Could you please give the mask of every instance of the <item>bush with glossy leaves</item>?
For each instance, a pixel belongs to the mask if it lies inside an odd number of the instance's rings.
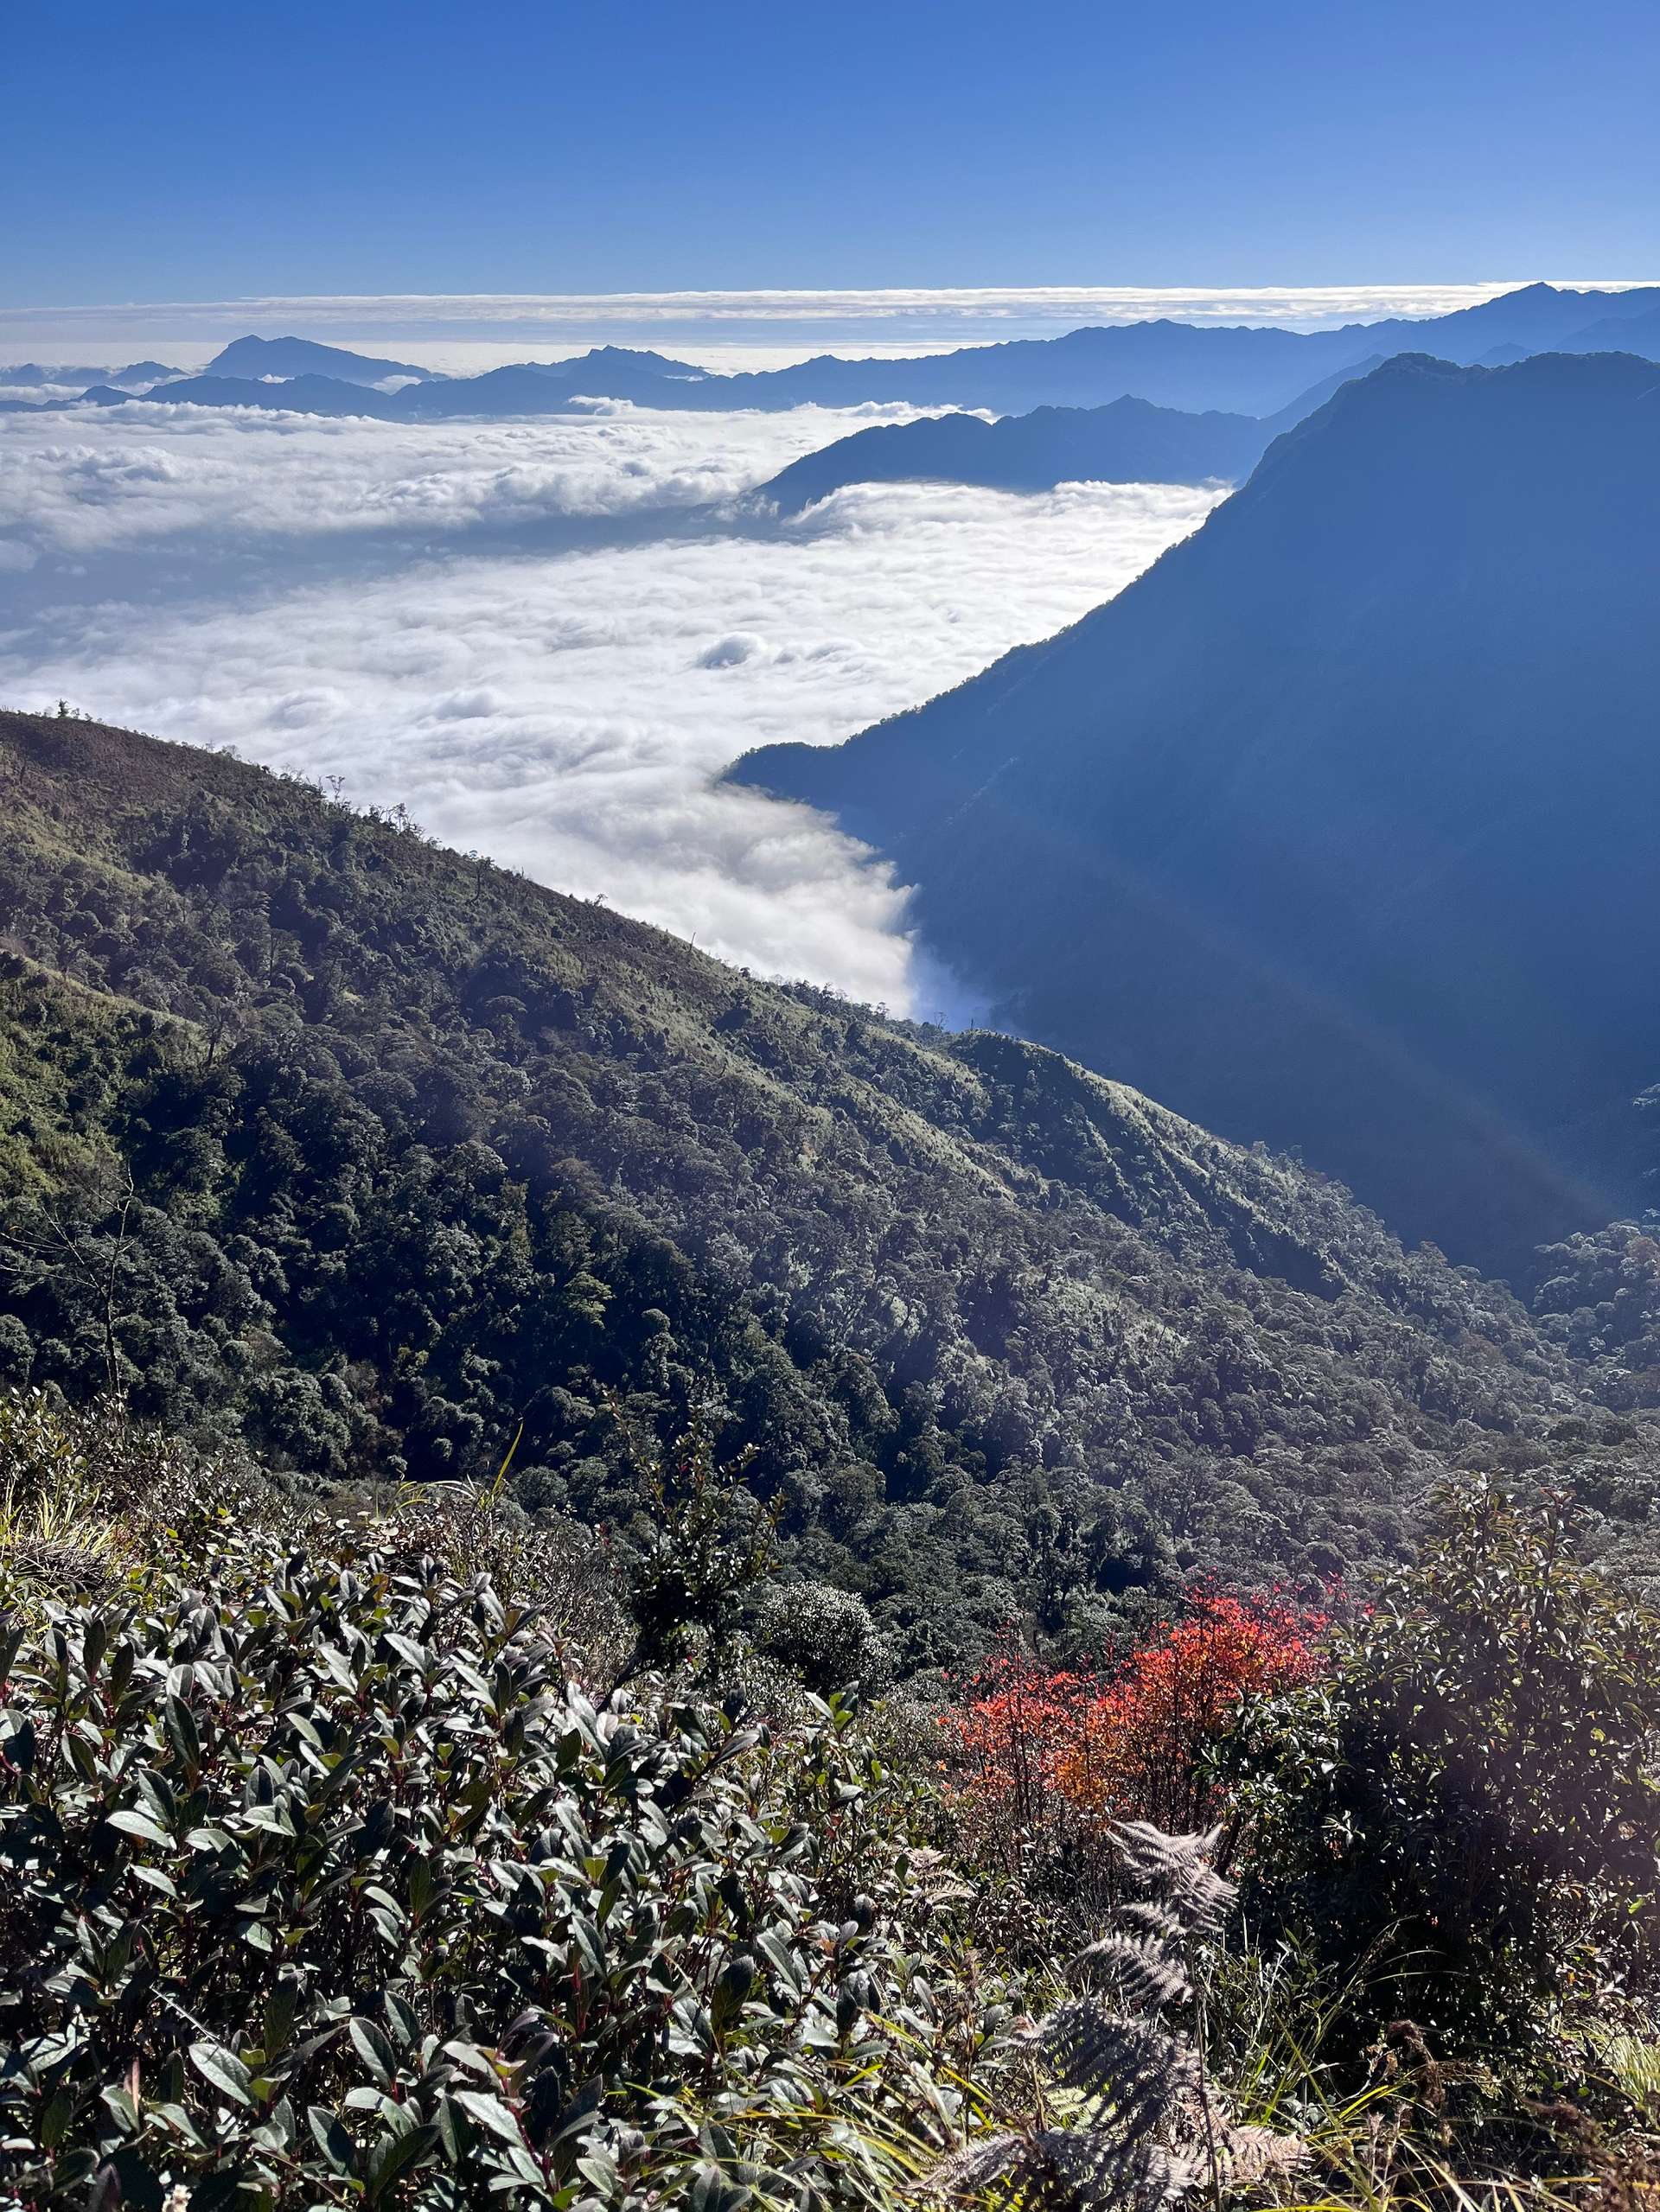
[[[891,2185],[897,2145],[944,2140],[960,2113],[952,2077],[972,2067],[998,2017],[958,1994],[927,1884],[913,1872],[903,1788],[888,1778],[848,1705],[809,1699],[800,1724],[777,1735],[654,1677],[603,1711],[566,1678],[562,1648],[484,1574],[457,1577],[440,1558],[379,1547],[374,1524],[342,1522],[326,1543],[220,1525],[182,1565],[138,1567],[94,1598],[0,1585],[12,1618],[0,1652],[0,2196],[30,2207],[380,2204],[623,2207],[672,2196],[725,2212],[763,2196],[829,2205],[871,2201]]]

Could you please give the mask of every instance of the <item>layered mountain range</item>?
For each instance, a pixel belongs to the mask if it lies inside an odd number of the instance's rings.
[[[1554,354],[1490,370],[1402,355],[1350,383],[1271,447],[1245,486],[1128,590],[1052,641],[1017,650],[959,689],[835,749],[777,746],[738,764],[737,778],[820,806],[897,860],[925,939],[1006,1022],[1235,1138],[1299,1147],[1413,1236],[1497,1268],[1524,1269],[1531,1246],[1639,1202],[1640,1135],[1630,1102],[1660,1074],[1660,385],[1653,364],[1623,354]]]
[[[1660,343],[1660,287],[1585,292],[1537,284],[1438,318],[1388,320],[1308,333],[1265,327],[1188,324],[1166,318],[898,360],[850,360],[827,355],[777,370],[719,374],[651,352],[603,346],[570,361],[509,366],[474,378],[438,378],[428,371],[291,337],[239,339],[218,355],[201,378],[174,378],[155,392],[158,399],[214,405],[284,406],[315,413],[358,412],[392,420],[567,412],[598,398],[662,409],[788,408],[808,404],[844,407],[872,402],[1020,413],[1040,407],[1095,408],[1129,395],[1175,410],[1273,416],[1325,378],[1350,374],[1365,361],[1406,347],[1461,363],[1479,361],[1497,349],[1636,350]],[[86,398],[124,402],[135,396],[129,371],[94,381]],[[369,388],[402,379],[403,388],[386,392]]]

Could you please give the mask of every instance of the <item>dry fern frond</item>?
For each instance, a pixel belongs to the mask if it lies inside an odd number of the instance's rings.
[[[1187,2040],[1171,2035],[1152,2021],[1116,2013],[1092,1997],[1070,1999],[1040,2024],[1028,2040],[1044,2053],[1062,2085],[1094,2100],[1109,2099],[1125,2126],[1133,2108],[1146,2107],[1154,2126],[1184,2097],[1197,2094],[1199,2078],[1197,2055]]]
[[[1114,1930],[1087,1947],[1080,1955],[1080,1962],[1089,1961],[1104,1969],[1134,2000],[1158,2011],[1190,1999],[1194,1991],[1184,1961],[1166,1939],[1163,1943]]]
[[[1047,2060],[1060,2086],[1082,2098],[1087,2118],[1071,2128],[1050,2127],[1038,2118],[963,2147],[934,2169],[926,2183],[934,2193],[958,2194],[1003,2181],[1039,2212],[1161,2212],[1210,2176],[1216,2183],[1243,2186],[1294,2171],[1306,2156],[1300,2143],[1261,2126],[1234,2125],[1206,2081],[1201,2052],[1191,2034],[1166,2024],[1166,2015],[1191,2003],[1194,1992],[1189,1955],[1194,1946],[1220,1931],[1235,1890],[1210,1865],[1220,1832],[1174,1835],[1135,1821],[1115,1833],[1130,1880],[1149,1894],[1120,1909],[1117,1926],[1080,1955],[1109,1977],[1110,1992],[1073,1998],[1017,2039]]]
[[[943,2196],[976,2193],[998,2180],[1008,2178],[1023,2171],[1030,2151],[1027,2136],[1013,2132],[1003,2132],[971,2140],[937,2163],[925,2177],[929,2192]]]
[[[1079,2206],[1122,2208],[1122,2212],[1151,2212],[1186,2193],[1203,2178],[1198,2161],[1145,2140],[1129,2145],[1099,2129],[1044,2130],[1034,2138],[1026,2183],[1032,2198],[1057,2212],[1074,2212]]]
[[[1307,2163],[1309,2154],[1306,2146],[1296,2139],[1257,2125],[1228,2125],[1216,2129],[1216,2155],[1221,2177],[1229,2183],[1242,2186],[1272,2177],[1288,2177]]]
[[[967,1901],[976,1894],[972,1885],[963,1881],[950,1866],[942,1852],[927,1846],[913,1849],[909,1854],[910,1879],[918,1894],[929,1903],[936,1905]]]
[[[1160,1891],[1159,1901],[1167,1918],[1175,1922],[1188,1937],[1218,1932],[1237,1896],[1236,1886],[1216,1873],[1210,1862],[1220,1839],[1220,1828],[1183,1835],[1170,1834],[1145,1821],[1124,1822],[1112,1833],[1131,1878],[1145,1889]]]
[[[1112,2208],[1112,2212],[1156,2212],[1194,2187],[1202,2177],[1200,2164],[1149,2142],[1127,2145],[1114,2132],[1095,2126],[1073,2129],[1042,2128],[1023,2134],[1004,2132],[968,2145],[939,2164],[927,2177],[927,2192],[936,2196],[975,2194],[998,2181],[1008,2182],[1028,2203],[1046,2212],[1077,2212],[1081,2207]]]
[[[66,1598],[98,1599],[112,1590],[118,1581],[115,1565],[108,1548],[93,1540],[83,1544],[26,1538],[0,1545],[0,1557],[23,1578]]]
[[[1114,1916],[1119,1922],[1143,1929],[1150,1935],[1165,1943],[1180,1947],[1185,1945],[1188,1932],[1180,1920],[1156,1899],[1135,1898],[1124,1901],[1116,1908]]]

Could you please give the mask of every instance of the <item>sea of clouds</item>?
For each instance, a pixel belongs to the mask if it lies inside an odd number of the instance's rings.
[[[36,707],[62,698],[99,717],[316,775],[340,775],[360,802],[405,803],[434,835],[696,938],[702,947],[767,973],[810,977],[896,1007],[933,1011],[940,985],[921,975],[905,928],[904,895],[885,866],[810,811],[718,785],[719,771],[748,748],[784,737],[829,743],[965,678],[1015,643],[1050,634],[1113,593],[1201,520],[1218,494],[1169,487],[1069,487],[1035,498],[939,486],[855,487],[790,523],[747,513],[740,496],[798,455],[870,420],[873,411],[664,416],[611,405],[581,418],[412,425],[137,405],[0,418],[0,702]]]

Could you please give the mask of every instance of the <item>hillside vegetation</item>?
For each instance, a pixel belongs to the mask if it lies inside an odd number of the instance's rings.
[[[552,1525],[606,1523],[628,1557],[652,1540],[654,1455],[697,1425],[773,1516],[789,1574],[863,1599],[888,1664],[906,1670],[970,1658],[1015,1620],[1085,1655],[1192,1580],[1323,1577],[1401,1555],[1427,1489],[1452,1469],[1542,1470],[1585,1501],[1600,1551],[1645,1569],[1652,1495],[1648,1331],[1601,1319],[1644,1304],[1606,1248],[1566,1253],[1543,1317],[1427,1249],[1408,1254],[1339,1188],[1286,1161],[1224,1144],[1129,1090],[1012,1038],[903,1025],[815,990],[765,985],[651,929],[431,845],[405,821],[366,814],[236,762],[76,720],[0,717],[0,1380],[85,1399],[115,1390],[138,1418],[249,1450],[298,1486],[505,1476],[519,1506]]]
[[[537,2212],[838,2212],[950,2203],[1047,2212],[1154,2212],[1180,2202],[1443,2212],[1642,2202],[1656,2158],[1654,1705],[1660,1692],[1660,1621],[1581,1564],[1573,1522],[1478,1485],[1448,1507],[1429,1548],[1344,1620],[1274,1602],[1203,1599],[1084,1677],[1006,1656],[935,1710],[810,1692],[791,1666],[662,1598],[650,1575],[618,1579],[523,1527],[494,1491],[450,1487],[370,1512],[286,1498],[256,1470],[201,1458],[103,1406],[86,1418],[0,1393],[0,2196],[23,2212],[274,2212],[360,2205],[442,2212],[506,2201]],[[681,1499],[662,1532],[682,1559],[696,1516]],[[723,1586],[737,1601],[754,1567],[731,1557]]]

